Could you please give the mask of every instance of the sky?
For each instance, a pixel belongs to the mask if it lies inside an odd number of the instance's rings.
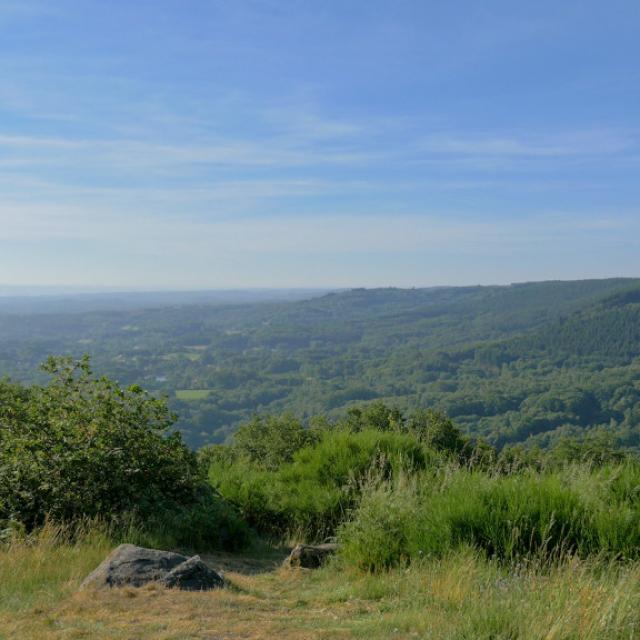
[[[0,0],[0,284],[163,289],[278,287],[429,286],[640,275],[640,3],[636,0],[527,2],[459,0],[108,0]]]

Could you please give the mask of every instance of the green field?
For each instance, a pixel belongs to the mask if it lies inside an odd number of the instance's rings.
[[[212,390],[206,389],[179,389],[181,390],[176,390],[175,395],[177,399],[182,400],[188,401],[197,400],[201,400],[207,398],[210,394]]]

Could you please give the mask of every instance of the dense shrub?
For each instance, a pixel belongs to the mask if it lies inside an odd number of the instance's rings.
[[[291,461],[295,452],[314,440],[313,434],[305,429],[298,419],[288,413],[280,416],[256,416],[251,420],[240,427],[234,435],[234,452],[237,457],[243,458],[262,468],[270,470],[276,469],[283,464]]]
[[[95,517],[116,522],[134,518],[143,524],[162,523],[167,532],[173,527],[175,541],[180,544],[190,539],[209,540],[209,545],[226,543],[228,536],[220,533],[224,528],[238,532],[241,527],[236,515],[207,489],[194,454],[183,443],[178,433],[168,433],[174,419],[163,400],[155,399],[136,386],[123,390],[112,379],[93,377],[87,359],[76,361],[50,358],[44,367],[52,377],[49,385],[26,388],[6,382],[0,384],[0,520],[17,522],[30,529],[43,523],[47,518],[62,522],[71,522]]]
[[[409,435],[368,430],[355,433],[337,430],[323,432],[316,443],[302,448],[293,455],[292,461],[273,471],[268,471],[244,459],[230,458],[222,448],[210,468],[210,481],[224,498],[235,504],[248,522],[260,530],[272,534],[294,534],[309,539],[322,539],[333,534],[335,529],[358,500],[363,480],[372,473],[378,476],[391,477],[401,470],[413,473],[438,460],[438,456]]]
[[[348,410],[345,418],[337,423],[336,428],[354,432],[365,430],[375,430],[384,432],[403,433],[411,436],[427,447],[461,463],[478,467],[492,465],[496,456],[496,450],[481,439],[467,437],[447,415],[431,409],[419,409],[408,415],[380,400],[361,407],[353,407]]]
[[[138,527],[144,532],[150,532],[159,541],[155,545],[163,548],[182,547],[199,550],[222,549],[233,551],[242,549],[251,543],[252,534],[245,521],[231,505],[214,495],[210,487],[204,486],[196,499],[186,504],[177,505],[170,509],[161,510],[146,518]]]
[[[637,558],[640,554],[640,467],[637,463],[595,469],[584,466],[571,466],[562,470],[538,473],[531,470],[508,476],[458,469],[368,487],[352,519],[342,523],[339,534],[347,561],[367,570],[380,570],[425,555],[439,555],[456,548],[470,546],[481,550],[489,556],[511,561],[526,557],[551,559],[566,555],[588,556],[598,554],[619,558]]]
[[[386,566],[420,554],[435,554],[468,544],[500,559],[537,555],[548,557],[564,553],[634,555],[638,536],[635,504],[638,482],[635,465],[607,467],[608,461],[625,460],[625,455],[613,446],[605,433],[567,440],[549,452],[512,446],[498,454],[492,447],[464,435],[446,415],[422,409],[408,416],[378,401],[350,409],[345,417],[333,424],[321,416],[313,422],[314,427],[305,432],[301,424],[290,416],[257,418],[243,427],[230,446],[213,446],[201,453],[201,462],[209,468],[209,481],[258,530],[275,536],[290,535],[314,541],[334,535],[341,523],[346,552],[357,564],[368,567]],[[613,501],[616,509],[606,507]]]

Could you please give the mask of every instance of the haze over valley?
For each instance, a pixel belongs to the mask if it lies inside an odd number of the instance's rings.
[[[616,279],[587,281],[530,283],[507,286],[416,289],[354,289],[340,292],[302,291],[216,292],[78,295],[64,299],[44,298],[0,299],[0,370],[23,381],[43,381],[37,367],[49,354],[90,355],[95,370],[126,385],[135,384],[167,397],[179,417],[177,426],[193,448],[226,440],[239,424],[257,414],[288,411],[306,420],[320,412],[338,418],[352,405],[379,400],[407,410],[427,406],[447,413],[471,435],[482,435],[495,445],[524,442],[548,447],[564,435],[579,435],[599,427],[611,432],[622,445],[636,447],[640,441],[640,279]]]

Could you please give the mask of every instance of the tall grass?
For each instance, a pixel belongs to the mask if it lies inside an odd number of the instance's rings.
[[[161,594],[156,590],[116,590],[108,594],[74,593],[83,578],[104,558],[113,544],[105,528],[89,523],[82,529],[72,530],[47,524],[39,533],[13,540],[0,547],[0,638],[141,638],[226,637],[330,637],[353,638],[424,638],[482,640],[592,640],[637,638],[640,631],[640,563],[569,557],[552,564],[535,558],[508,565],[487,558],[483,553],[466,547],[413,561],[410,565],[379,573],[367,573],[350,568],[342,558],[317,572],[278,572],[243,576],[229,574],[236,587],[206,594],[183,592]],[[410,484],[401,489],[411,496]]]
[[[437,458],[436,454],[408,435],[367,430],[357,433],[337,431],[326,432],[318,443],[303,448],[294,454],[292,461],[271,472],[242,459],[214,461],[209,470],[210,481],[226,500],[234,504],[250,524],[263,533],[273,536],[297,537],[308,540],[321,540],[334,534],[337,527],[347,516],[359,499],[361,481],[374,469],[385,477],[392,477],[400,472],[413,473],[432,465]]]
[[[509,476],[458,469],[401,477],[368,485],[352,517],[341,525],[339,536],[343,544],[343,555],[349,563],[370,571],[381,570],[425,556],[439,556],[454,549],[469,546],[480,550],[487,556],[514,563],[525,557],[552,561],[565,556],[602,556],[619,559],[639,558],[640,554],[640,466],[628,464],[596,470],[578,466],[545,473],[527,472]]]
[[[77,588],[78,583],[103,560],[114,545],[105,527],[88,522],[72,527],[47,523],[42,528],[28,536],[14,536],[0,546],[0,612],[4,614],[15,614],[28,609],[42,609],[50,607]]]
[[[377,618],[368,625],[362,625],[353,636],[365,638],[426,638],[460,640],[577,640],[635,639],[640,631],[640,567],[636,562],[625,565],[594,559],[584,561],[574,557],[552,564],[536,561],[506,566],[471,549],[459,549],[439,557],[418,560],[406,568],[391,570],[382,574],[327,570],[317,586],[337,601],[374,601]]]
[[[149,522],[142,523],[135,518],[104,522],[97,519],[89,519],[71,524],[61,524],[48,521],[40,528],[27,534],[22,531],[8,532],[0,546],[0,611],[15,612],[31,608],[46,608],[75,590],[82,579],[95,568],[116,545],[125,542],[153,548],[193,551],[210,550],[212,541],[209,535],[204,541],[200,539],[200,529],[196,525],[190,537],[188,530],[193,521],[189,519],[191,511],[176,514],[176,518],[184,516],[183,522],[164,522],[155,527]],[[244,525],[239,532],[234,548],[246,547],[248,531]],[[207,514],[194,511],[192,518],[209,518],[221,523],[218,514]],[[232,535],[231,531],[218,533],[220,537]],[[218,540],[214,541],[213,548],[222,548]],[[226,548],[234,546],[230,542]]]

